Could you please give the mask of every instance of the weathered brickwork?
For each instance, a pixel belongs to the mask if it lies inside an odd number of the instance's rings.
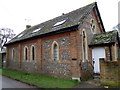
[[[30,73],[34,73],[38,72],[39,68],[37,63],[35,62],[23,62],[22,64],[22,68],[24,72]]]
[[[68,49],[64,50],[61,50],[61,54],[60,52],[61,58],[63,60],[71,60],[70,55],[70,50],[66,50]]]
[[[44,51],[43,58],[45,60],[51,60],[50,53],[50,51]]]
[[[120,74],[120,61],[109,61],[102,59],[100,59],[100,70],[101,84],[108,85],[116,87],[119,87],[120,89],[120,76],[119,78]]]
[[[18,52],[18,47],[16,46],[12,47],[9,49],[9,55],[10,53],[9,58],[9,65],[11,69],[17,70],[19,67]],[[12,50],[14,49],[14,60],[13,57],[12,53],[13,51]]]
[[[52,43],[55,41],[57,41],[58,45],[59,43],[60,55],[60,59],[63,60],[71,60],[70,57],[70,52],[69,48],[70,46],[70,42],[69,37],[65,37],[67,36],[63,37],[59,37],[54,39],[46,40],[43,42],[43,47],[45,51],[43,51],[43,59],[45,60],[49,60],[53,59],[50,57],[52,53],[51,49],[52,47]],[[68,49],[63,50],[61,49],[66,48]],[[46,50],[47,50],[47,51],[46,52]]]
[[[58,77],[69,78],[71,77],[71,73],[69,69],[67,67],[70,65],[66,63],[52,62],[44,62],[44,66],[45,64],[44,69],[44,73],[47,75],[56,77],[60,76]]]
[[[60,47],[63,48],[69,47],[70,43],[69,41],[69,37],[65,37],[61,38],[58,38],[59,44],[60,42]]]
[[[52,40],[46,40],[45,42],[44,40],[43,47],[45,49],[50,49],[52,42]]]

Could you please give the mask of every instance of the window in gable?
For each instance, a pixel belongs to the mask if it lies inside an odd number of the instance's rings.
[[[96,27],[95,22],[92,18],[90,21],[90,26],[93,33],[97,32],[96,31]]]
[[[63,21],[60,21],[53,25],[55,27],[63,24],[63,22],[64,24],[66,20],[61,20]]]

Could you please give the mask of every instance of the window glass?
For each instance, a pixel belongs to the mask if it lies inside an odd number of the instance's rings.
[[[29,48],[25,47],[24,52],[24,56],[25,60],[28,60],[28,49]]]
[[[86,57],[86,44],[85,37],[86,39],[85,33],[83,30],[83,48],[84,58],[85,61]]]
[[[15,60],[15,51],[13,47],[12,52],[12,59]]]
[[[96,28],[95,23],[95,22],[92,18],[90,21],[90,26],[93,33],[95,33]]]
[[[56,43],[55,42],[53,49],[54,60],[58,60],[58,47]]]
[[[35,60],[35,49],[33,45],[32,48],[32,60]]]

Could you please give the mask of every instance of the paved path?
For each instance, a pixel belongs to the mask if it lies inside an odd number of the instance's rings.
[[[103,88],[100,83],[100,80],[98,79],[90,79],[87,81],[81,82],[80,84],[74,87],[75,88]]]
[[[36,88],[33,86],[31,86],[27,84],[14,80],[7,77],[3,76],[0,75],[0,86],[1,84],[0,89],[3,88]]]

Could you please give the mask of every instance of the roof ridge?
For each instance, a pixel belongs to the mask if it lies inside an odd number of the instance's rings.
[[[63,15],[60,15],[56,17],[45,21],[39,24],[37,24],[31,27],[32,29],[32,27],[40,25],[45,23],[46,22],[52,21],[53,20],[59,17],[65,16],[65,15],[69,15],[69,14],[81,9],[91,5],[93,5],[97,4],[97,2],[93,2],[91,3],[77,9],[71,11],[67,13],[63,13],[65,14]],[[28,29],[29,29],[29,28],[28,27]]]

